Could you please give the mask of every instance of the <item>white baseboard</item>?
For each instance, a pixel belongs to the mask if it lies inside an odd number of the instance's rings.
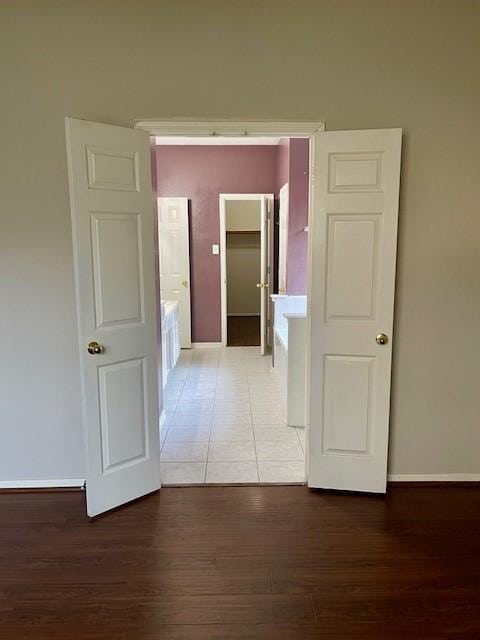
[[[48,479],[14,480],[8,481],[4,480],[0,480],[0,489],[31,489],[54,488],[79,488],[83,487],[85,480],[80,478],[63,478],[61,479]],[[453,473],[451,474],[388,474],[387,481],[396,482],[480,482],[480,474],[472,473]],[[166,420],[162,412],[163,420],[161,424]]]
[[[222,346],[222,342],[192,342],[192,348],[211,348],[220,347]]]
[[[84,485],[85,479],[61,479],[44,479],[18,480],[4,481],[0,480],[0,489],[18,489],[51,488],[73,488],[77,487],[80,488]]]
[[[397,482],[480,482],[480,474],[472,473],[454,473],[450,474],[388,474],[387,479],[388,481]]]
[[[229,313],[228,312],[227,317],[260,317],[260,314],[258,313]]]

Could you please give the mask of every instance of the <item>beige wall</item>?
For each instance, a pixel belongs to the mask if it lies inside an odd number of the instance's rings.
[[[227,231],[245,231],[260,230],[260,225],[261,205],[259,201],[239,200],[233,200],[225,202],[226,218],[226,227]]]
[[[260,279],[261,244],[260,237],[260,231],[256,233],[227,233],[227,251],[226,255],[227,277],[227,315],[240,314],[255,314],[260,315],[260,291],[256,286]]]
[[[390,471],[396,473],[479,472],[480,433],[478,412],[480,297],[479,125],[480,71],[480,3],[475,0],[304,0],[260,0],[238,3],[222,0],[122,0],[67,2],[63,0],[6,0],[0,4],[1,142],[0,314],[3,344],[0,367],[0,479],[79,477],[84,475],[71,242],[63,120],[66,115],[128,126],[136,119],[148,117],[325,120],[328,129],[403,127],[405,132],[402,175],[394,367],[393,372]]]

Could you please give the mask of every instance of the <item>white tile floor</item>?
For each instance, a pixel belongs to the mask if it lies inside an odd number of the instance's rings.
[[[161,452],[162,483],[166,485],[216,483],[304,483],[304,430],[285,426],[284,417],[285,397],[275,374],[271,369],[271,358],[260,356],[258,347],[241,347],[219,348],[196,348],[182,352],[176,367],[171,373],[164,394],[165,423],[161,430],[162,447]]]

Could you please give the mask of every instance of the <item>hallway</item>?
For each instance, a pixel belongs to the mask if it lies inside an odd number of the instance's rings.
[[[191,484],[272,483],[303,483],[305,475],[304,466],[304,430],[284,426],[285,400],[277,375],[271,371],[271,357],[259,355],[259,347],[212,347],[182,351],[178,364],[170,375],[164,391],[164,407],[166,420],[161,430],[162,443],[161,458],[162,485]]]

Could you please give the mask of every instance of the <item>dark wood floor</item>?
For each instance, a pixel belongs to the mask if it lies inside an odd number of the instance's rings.
[[[260,316],[227,316],[227,346],[260,346]]]
[[[427,488],[393,487],[386,498],[314,492],[304,487],[253,487],[168,488],[90,523],[86,518],[82,492],[0,494],[0,639],[5,640],[128,640],[261,640],[346,639],[391,640],[480,639],[480,491],[471,487]]]

